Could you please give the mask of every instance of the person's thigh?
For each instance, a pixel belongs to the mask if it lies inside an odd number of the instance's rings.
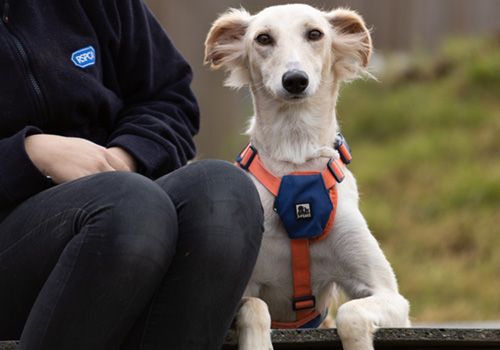
[[[0,224],[0,339],[18,339],[28,317],[29,321],[23,334],[26,344],[57,344],[56,338],[61,340],[60,345],[42,346],[36,348],[65,348],[80,349],[79,345],[67,345],[91,334],[90,341],[105,343],[121,328],[130,328],[143,307],[147,304],[162,278],[174,252],[177,232],[177,220],[174,207],[166,194],[152,181],[138,175],[122,173],[103,173],[54,187],[27,200],[12,211]],[[147,280],[148,276],[145,271],[151,272],[156,279]]]
[[[221,347],[226,332],[230,325],[255,263],[262,237],[263,214],[257,190],[247,175],[233,165],[222,161],[206,160],[193,163],[157,180],[158,184],[166,191],[177,209],[179,228],[177,251],[150,309],[143,334],[138,337],[143,340],[141,349],[216,349]],[[125,349],[135,348],[131,346]]]

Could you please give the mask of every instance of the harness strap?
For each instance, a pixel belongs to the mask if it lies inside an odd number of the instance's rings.
[[[305,321],[305,318],[311,313],[311,309],[315,311],[316,299],[312,293],[311,282],[310,259],[310,244],[309,239],[295,239],[291,241],[292,270],[293,276],[293,284],[294,294],[292,302],[292,307],[296,314],[296,320]]]
[[[338,151],[341,158],[342,162],[346,165],[350,164],[352,160],[352,156],[351,151],[344,137],[341,133],[338,133],[336,139],[334,147]]]
[[[309,239],[306,238],[302,239],[295,239],[291,240],[292,267],[294,286],[294,296],[292,306],[296,313],[298,319],[308,314],[307,310],[315,307],[316,302],[315,298],[312,294],[311,286],[310,263]]]
[[[238,166],[254,175],[264,187],[276,197],[278,195],[281,179],[275,176],[267,170],[258,154],[258,151],[250,144],[245,147],[245,148],[238,156],[235,163]],[[326,189],[330,189],[335,186],[335,184],[344,181],[345,176],[341,168],[342,163],[334,159],[330,159],[325,170],[324,169],[321,173]],[[295,172],[294,175],[307,174],[312,174],[318,172]]]
[[[338,199],[338,194],[336,186],[333,186],[329,191],[330,200],[333,206],[333,208],[330,214],[329,218],[321,235],[315,238],[310,239],[311,242],[319,241],[325,238],[331,230],[333,226],[334,220],[336,215],[336,211]]]
[[[327,223],[320,237],[312,239],[295,239],[291,240],[291,252],[293,283],[293,294],[292,307],[296,314],[296,322],[272,322],[272,328],[300,328],[321,314],[316,309],[316,299],[312,292],[311,283],[310,252],[310,243],[326,238],[333,225],[336,212],[338,195],[335,185],[329,190],[330,198],[333,205],[333,209],[330,215]]]
[[[261,160],[256,149],[250,144],[239,154],[236,160],[236,165],[249,172],[255,176],[259,181],[263,185],[276,197],[278,194],[281,179],[275,176],[266,169]]]
[[[320,318],[321,320],[318,321],[318,323],[321,323],[322,319],[322,315],[316,310],[312,310],[314,311],[311,311],[303,318],[293,322],[274,322],[274,320],[271,324],[271,328],[274,329],[297,329],[301,328],[317,318]]]

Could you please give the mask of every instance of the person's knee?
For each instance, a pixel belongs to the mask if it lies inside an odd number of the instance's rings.
[[[240,169],[229,163],[221,161],[207,161],[204,165],[212,174],[224,173],[225,182],[214,183],[215,190],[222,194],[231,198],[231,202],[238,205],[237,210],[231,210],[232,215],[227,219],[235,226],[248,226],[251,230],[250,237],[260,243],[262,237],[263,227],[263,211],[259,195],[254,183],[247,174]]]
[[[160,184],[165,187],[167,193],[174,193],[173,198],[186,206],[186,212],[195,213],[200,217],[200,221],[211,223],[215,226],[226,226],[243,233],[251,231],[251,238],[260,241],[263,222],[263,213],[259,195],[255,186],[250,178],[240,169],[228,162],[219,160],[201,160],[193,163],[177,171],[163,183],[160,179]]]
[[[240,169],[225,161],[213,160],[204,160],[193,163],[158,181],[172,197],[176,205],[180,207],[179,218],[183,230],[193,233],[198,241],[203,240],[203,247],[212,255],[223,256],[227,259],[241,259],[243,255],[247,257],[256,257],[261,243],[263,228],[263,212],[258,192],[251,179]],[[210,231],[217,232],[217,239],[200,237],[200,232],[205,232],[208,236]],[[217,254],[216,252],[221,249],[225,254]]]
[[[102,236],[102,244],[123,260],[124,265],[128,260],[131,266],[139,261],[147,261],[156,265],[165,266],[174,254],[177,237],[177,219],[174,205],[166,193],[155,183],[149,179],[137,174],[120,172],[100,173],[96,180],[102,188],[100,204],[89,205],[89,209],[86,222],[87,230],[96,231]]]

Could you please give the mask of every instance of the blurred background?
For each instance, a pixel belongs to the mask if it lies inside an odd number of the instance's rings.
[[[401,291],[411,301],[413,322],[422,323],[500,320],[500,19],[500,0],[354,0],[350,1],[301,1],[326,10],[344,5],[359,12],[371,28],[376,52],[372,61],[372,70],[379,80],[364,80],[349,84],[342,89],[338,107],[338,114],[343,132],[353,149],[354,161],[351,167],[358,180],[362,209],[373,232],[396,271]],[[229,7],[243,7],[254,13],[267,6],[295,1],[240,0],[182,1],[146,0],[180,50],[192,65],[195,75],[193,86],[200,103],[202,114],[202,128],[197,140],[200,158],[219,158],[232,160],[248,140],[243,134],[252,109],[249,91],[232,91],[223,87],[223,72],[212,72],[202,64],[205,36],[215,18]]]

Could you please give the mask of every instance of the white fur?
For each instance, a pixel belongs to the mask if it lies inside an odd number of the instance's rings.
[[[267,304],[259,298],[248,297],[243,299],[236,317],[236,322],[239,338],[239,347],[245,349],[256,349],[269,350],[273,349],[270,337],[268,336],[271,325],[271,320]]]
[[[270,7],[253,16],[242,10],[231,10],[219,17],[213,25],[206,42],[206,60],[214,68],[225,67],[229,72],[228,85],[235,87],[249,86],[253,97],[255,114],[252,118],[248,132],[266,167],[278,177],[296,171],[320,171],[324,169],[329,158],[339,156],[332,146],[339,130],[335,110],[340,82],[351,80],[365,74],[372,47],[369,33],[361,17],[351,10],[339,9],[326,13],[306,5],[295,4]],[[371,234],[358,206],[358,193],[355,179],[350,171],[345,170],[346,179],[338,186],[338,207],[333,229],[325,240],[311,245],[311,268],[313,293],[317,299],[316,309],[321,313],[329,306],[335,286],[339,286],[352,300],[342,305],[338,310],[336,321],[340,337],[346,350],[373,350],[372,340],[374,331],[380,327],[409,327],[409,303],[399,294],[395,276],[379,245]],[[269,350],[270,314],[272,319],[283,322],[295,321],[295,314],[290,307],[293,290],[289,239],[273,207],[274,197],[255,179],[265,213],[265,231],[262,245],[252,277],[247,287],[245,301],[238,314],[236,323],[240,334],[240,349]],[[309,78],[309,85],[300,98],[294,100],[282,85],[282,75],[290,69],[304,70]],[[254,38],[263,33],[272,35],[274,45],[260,45]],[[305,34],[312,29],[320,30],[324,35],[319,41],[310,41]],[[266,302],[267,308],[255,299]]]

